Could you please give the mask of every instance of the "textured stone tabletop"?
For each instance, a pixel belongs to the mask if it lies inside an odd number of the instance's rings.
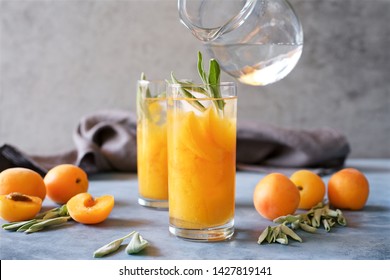
[[[269,260],[298,259],[372,259],[377,260],[390,259],[390,160],[349,160],[345,166],[358,168],[366,174],[371,186],[368,202],[362,211],[343,211],[348,223],[347,227],[335,227],[328,233],[321,229],[314,234],[298,231],[304,243],[292,241],[287,246],[276,244],[257,245],[256,241],[263,228],[273,223],[259,216],[252,205],[252,195],[255,185],[265,174],[259,173],[237,172],[235,228],[235,236],[229,241],[210,243],[189,242],[170,235],[168,231],[168,211],[154,210],[137,205],[137,178],[135,174],[100,174],[91,177],[89,192],[93,195],[111,194],[115,196],[116,204],[108,220],[98,225],[84,225],[71,222],[64,226],[36,233],[29,234],[0,230],[0,256],[1,260],[18,259],[58,260],[65,259],[93,259],[92,254],[97,248],[134,230],[138,231],[151,245],[139,255],[127,255],[122,248],[117,252],[104,258],[117,260],[148,259],[164,260],[195,259],[265,259]],[[44,210],[57,206],[47,199],[44,203]],[[323,178],[328,181],[329,175]]]

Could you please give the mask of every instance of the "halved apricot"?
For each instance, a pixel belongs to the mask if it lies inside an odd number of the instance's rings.
[[[43,201],[46,195],[46,189],[44,181],[42,177],[36,172],[30,169],[19,167],[15,167],[6,169],[0,173],[0,195],[4,195],[9,194],[14,192],[18,192],[26,195],[39,197]]]
[[[6,195],[0,195],[0,216],[5,220],[9,222],[15,222],[20,221],[29,220],[33,218],[37,215],[41,208],[42,202],[41,198],[34,196],[30,196],[22,194],[23,193],[14,192]]]
[[[114,197],[110,195],[104,195],[95,199],[91,194],[87,193],[81,193],[72,197],[67,203],[67,208],[70,216],[76,221],[83,224],[95,224],[99,223],[103,221],[108,217],[112,210],[114,206]]]

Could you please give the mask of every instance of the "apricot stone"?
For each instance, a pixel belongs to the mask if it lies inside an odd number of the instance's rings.
[[[0,216],[5,220],[9,222],[13,222],[29,220],[35,217],[41,209],[42,203],[41,197],[30,196],[15,192],[9,194],[5,195],[0,195]]]

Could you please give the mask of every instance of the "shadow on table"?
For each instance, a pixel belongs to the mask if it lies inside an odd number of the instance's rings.
[[[114,218],[110,218],[108,219],[102,223],[97,224],[93,225],[88,225],[98,228],[104,228],[108,227],[113,228],[137,228],[137,227],[150,224],[150,221],[141,219],[126,219]]]

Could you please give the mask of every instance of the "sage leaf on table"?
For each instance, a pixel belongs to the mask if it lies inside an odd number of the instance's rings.
[[[287,236],[289,236],[295,240],[301,242],[302,242],[302,240],[294,231],[284,224],[281,224],[280,227],[281,227],[281,231],[286,235],[286,240],[287,238]]]
[[[337,224],[342,226],[346,226],[347,222],[341,210],[338,209],[334,210],[329,208],[329,204],[325,204],[321,202],[315,206],[307,212],[297,215],[293,215],[281,216],[274,220],[275,223],[284,223],[291,226],[292,229],[296,229],[300,228],[305,231],[312,233],[316,231],[323,224],[324,229],[329,232],[331,228]]]
[[[137,231],[132,237],[132,238],[126,248],[126,253],[129,254],[135,254],[140,252],[141,251],[149,245],[149,242],[142,237]]]
[[[132,232],[125,236],[121,238],[115,240],[101,247],[94,252],[93,257],[98,258],[103,257],[118,250],[122,243],[125,239],[130,237],[136,233],[137,232],[133,231]]]
[[[65,217],[60,217],[52,218],[40,221],[31,225],[28,229],[25,230],[25,233],[33,233],[44,229],[48,227],[60,225],[65,223],[72,218],[69,216],[63,216]]]
[[[55,217],[68,216],[70,216],[69,215],[66,204],[63,205],[46,211],[39,214],[34,218],[37,219],[47,219]]]
[[[32,220],[17,222],[6,223],[2,225],[2,227],[4,230],[13,231],[20,231],[19,229],[24,227],[29,226],[37,222],[37,219],[32,219]]]
[[[37,223],[42,220],[33,219],[32,220],[25,222],[22,226],[18,227],[16,231],[19,232],[23,232],[27,230],[33,225]]]
[[[324,204],[321,202],[308,211],[304,213],[296,215],[288,215],[279,217],[273,220],[280,225],[275,226],[268,226],[260,235],[257,243],[262,244],[265,240],[269,243],[273,243],[277,242],[283,244],[288,244],[288,237],[290,237],[297,241],[302,242],[302,239],[293,231],[299,229],[300,229],[313,234],[322,225],[328,233],[334,225],[338,224],[344,227],[347,223],[343,214],[340,209],[333,210],[329,208],[329,204]]]
[[[37,232],[52,226],[58,226],[67,223],[71,218],[69,215],[66,204],[60,207],[54,208],[36,215],[36,217],[30,220],[18,222],[14,222],[3,224],[2,227],[4,230],[11,231],[30,233]]]
[[[262,244],[265,240],[269,243],[274,243],[276,242],[285,245],[289,244],[288,243],[288,237],[290,237],[295,240],[301,242],[302,242],[302,239],[291,229],[283,223],[283,224],[275,226],[267,226],[267,227],[260,235],[257,242],[258,244]]]

